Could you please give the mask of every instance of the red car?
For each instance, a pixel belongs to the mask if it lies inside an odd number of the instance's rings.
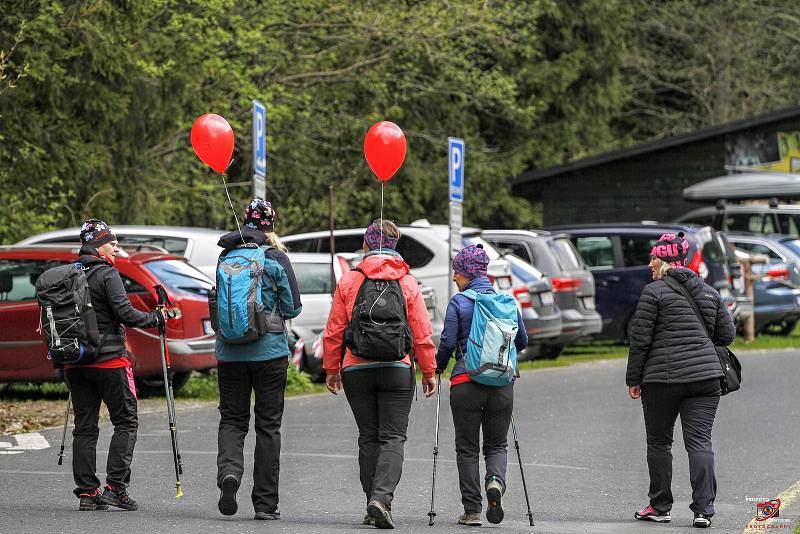
[[[175,390],[184,385],[193,370],[203,371],[217,366],[214,351],[215,338],[209,319],[207,295],[212,283],[204,274],[188,264],[184,258],[162,252],[126,252],[123,244],[115,263],[133,306],[142,311],[152,311],[156,304],[154,285],[164,285],[178,316],[167,321],[167,335]],[[59,377],[48,359],[44,337],[36,331],[39,327],[39,309],[35,296],[34,282],[45,269],[78,260],[78,247],[65,245],[0,246],[0,382],[24,381],[29,382],[56,381]],[[163,392],[163,374],[157,328],[143,329],[126,327],[128,349],[134,358],[134,372],[140,392],[145,395]]]

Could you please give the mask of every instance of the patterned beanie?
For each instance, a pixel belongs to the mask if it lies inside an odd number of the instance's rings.
[[[452,263],[454,272],[463,276],[471,280],[482,276],[486,276],[488,265],[490,260],[482,245],[478,244],[476,245],[470,245],[461,250],[454,258]]]
[[[260,198],[254,198],[244,212],[244,222],[247,227],[265,232],[273,232],[274,228],[275,212],[272,207],[271,203]]]
[[[365,232],[364,239],[370,251],[377,250],[382,248],[395,249],[400,237],[389,237],[382,233],[381,228],[381,221],[379,218],[369,226]]]
[[[105,221],[97,219],[89,219],[82,224],[80,231],[80,240],[83,245],[89,245],[96,248],[113,241],[117,240],[116,236]]]
[[[673,267],[685,267],[689,248],[689,243],[684,238],[684,233],[680,231],[677,235],[673,234],[663,234],[651,249],[650,255],[659,259],[667,263]]]

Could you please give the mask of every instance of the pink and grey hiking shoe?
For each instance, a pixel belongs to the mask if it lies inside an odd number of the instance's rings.
[[[653,507],[648,505],[648,506],[639,511],[634,514],[637,520],[642,520],[667,523],[671,521],[671,519],[669,511],[661,512],[656,511]]]

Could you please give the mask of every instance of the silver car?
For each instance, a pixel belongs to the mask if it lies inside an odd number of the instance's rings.
[[[191,264],[214,281],[217,261],[222,250],[217,244],[219,237],[227,231],[202,228],[167,226],[121,225],[112,227],[120,242],[130,245],[149,245],[156,246],[170,253],[186,257]],[[78,245],[80,229],[76,227],[48,232],[32,236],[20,241],[17,245],[65,243]]]

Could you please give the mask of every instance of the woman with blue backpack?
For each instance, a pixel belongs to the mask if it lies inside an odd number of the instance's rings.
[[[211,318],[217,335],[215,351],[218,362],[219,403],[220,421],[218,434],[217,483],[221,491],[218,507],[222,515],[234,515],[237,510],[236,493],[241,483],[244,470],[243,445],[249,428],[251,395],[255,392],[254,406],[256,441],[253,465],[253,482],[252,499],[256,520],[279,520],[278,491],[281,441],[280,430],[283,412],[289,350],[284,320],[296,317],[302,309],[296,279],[290,262],[274,231],[275,212],[269,202],[256,197],[245,210],[243,229],[224,234],[217,243],[223,249],[217,268],[216,292],[209,297]]]
[[[451,356],[455,353],[456,363],[451,374],[450,404],[454,423],[458,475],[464,513],[457,519],[460,525],[481,526],[482,499],[479,468],[480,432],[483,431],[483,449],[486,466],[485,487],[488,504],[487,520],[495,525],[503,520],[502,496],[506,488],[507,436],[513,409],[513,383],[516,372],[516,353],[526,347],[528,341],[522,318],[512,296],[496,294],[487,275],[489,257],[480,244],[467,246],[453,258],[453,280],[460,291],[449,301],[437,356],[437,372],[442,373],[447,367]]]

